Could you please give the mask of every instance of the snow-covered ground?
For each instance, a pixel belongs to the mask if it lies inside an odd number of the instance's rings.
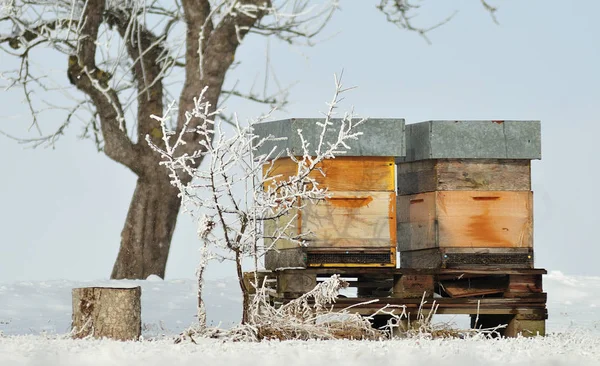
[[[484,363],[491,365],[521,364],[600,365],[600,277],[567,276],[559,272],[552,272],[544,278],[545,291],[549,294],[548,337],[532,339],[476,340],[457,340],[433,341],[417,339],[377,342],[332,341],[324,342],[264,342],[260,344],[226,343],[204,339],[197,345],[189,344],[174,345],[168,336],[176,334],[195,321],[195,284],[194,280],[148,281],[119,281],[116,285],[141,285],[144,334],[147,339],[159,336],[158,340],[128,343],[90,340],[76,341],[66,339],[62,336],[69,331],[71,312],[71,289],[75,287],[116,284],[112,281],[74,282],[59,281],[0,283],[0,365],[145,365],[231,364],[292,365],[310,364],[315,365],[338,363],[346,365],[372,364],[423,364],[429,361],[446,364],[479,365]],[[236,281],[232,279],[208,282],[205,290],[209,322],[227,327],[238,321],[241,303]],[[466,326],[469,320],[465,316],[452,319],[458,326]]]
[[[25,365],[105,366],[122,365],[133,366],[252,365],[269,366],[324,365],[331,366],[378,365],[458,365],[462,366],[529,365],[572,365],[583,366],[600,364],[600,338],[583,333],[574,333],[564,336],[552,336],[534,339],[472,340],[424,340],[414,339],[376,342],[360,341],[312,341],[264,342],[256,344],[223,342],[212,340],[201,340],[196,344],[175,344],[171,341],[121,343],[114,341],[47,339],[37,336],[24,336],[0,338],[0,366]]]

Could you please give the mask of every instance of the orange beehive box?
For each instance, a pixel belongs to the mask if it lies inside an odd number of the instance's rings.
[[[532,191],[437,191],[412,195],[398,196],[398,224],[399,250],[404,251],[443,248],[533,248],[533,228]]]

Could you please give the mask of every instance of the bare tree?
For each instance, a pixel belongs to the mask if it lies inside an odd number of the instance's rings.
[[[19,140],[35,146],[53,146],[57,140],[75,120],[85,125],[83,136],[91,139],[106,156],[130,169],[138,178],[121,237],[121,247],[110,278],[144,278],[152,274],[164,277],[170,245],[181,202],[165,171],[157,168],[160,157],[152,151],[144,139],[148,134],[155,145],[165,148],[160,123],[151,115],[163,116],[172,88],[178,92],[178,110],[170,110],[176,117],[171,128],[181,131],[186,123],[190,129],[204,122],[199,118],[186,119],[186,112],[194,109],[194,98],[207,87],[205,97],[214,113],[222,95],[231,95],[274,106],[286,102],[281,94],[262,96],[224,87],[226,75],[234,64],[235,54],[243,40],[250,34],[272,37],[291,44],[309,44],[323,29],[337,8],[337,0],[325,0],[320,6],[306,0],[0,0],[0,48],[5,55],[14,56],[16,69],[0,69],[0,76],[8,89],[21,88],[31,115],[31,127],[37,130],[39,137]],[[403,0],[381,0],[378,7],[395,25],[424,35],[432,28],[421,29],[412,25],[409,13],[415,6]],[[53,78],[44,61],[48,51],[64,55],[66,78]],[[62,110],[64,119],[55,132],[44,136],[40,123],[48,110]],[[178,146],[177,154],[191,154],[190,145]],[[204,155],[198,157],[193,164],[200,165]],[[196,135],[196,139],[205,139],[209,136]],[[489,11],[496,10],[482,1]]]

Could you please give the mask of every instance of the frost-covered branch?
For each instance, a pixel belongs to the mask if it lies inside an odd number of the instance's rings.
[[[263,285],[258,288],[250,307],[248,324],[235,328],[230,332],[243,335],[246,340],[254,341],[265,339],[277,339],[281,340],[298,339],[369,339],[374,340],[383,338],[385,333],[372,328],[368,320],[357,314],[345,311],[337,312],[332,312],[332,306],[335,302],[339,294],[339,290],[349,286],[346,282],[340,279],[338,275],[333,275],[332,277],[320,283],[312,290],[295,299],[278,307],[270,305],[268,288]]]
[[[281,141],[282,137],[274,136],[260,137],[254,133],[254,125],[267,119],[269,115],[262,116],[247,125],[242,125],[236,118],[232,127],[214,119],[222,112],[212,107],[205,97],[209,91],[205,87],[199,97],[194,99],[194,108],[187,112],[183,127],[178,132],[169,128],[172,104],[163,116],[153,116],[160,124],[162,131],[162,141],[159,145],[148,135],[146,139],[150,147],[161,155],[161,164],[167,168],[171,182],[179,191],[185,209],[197,220],[199,236],[208,250],[204,253],[228,252],[235,261],[241,288],[245,296],[245,310],[249,303],[248,292],[243,281],[242,262],[244,258],[252,257],[256,261],[283,239],[304,247],[310,234],[291,230],[300,210],[306,205],[324,199],[328,196],[327,187],[321,186],[315,178],[315,174],[323,174],[319,167],[322,161],[344,153],[349,149],[348,141],[356,139],[362,134],[355,129],[366,121],[347,112],[342,118],[334,119],[343,94],[352,88],[344,88],[340,79],[336,75],[334,95],[323,118],[313,126],[319,132],[320,138],[317,146],[310,146],[301,129],[296,132],[301,140],[302,152],[300,158],[288,151],[286,157],[296,164],[296,174],[289,176],[274,175],[272,170],[274,161],[283,156],[275,155],[275,148],[266,154],[257,154],[264,143]],[[263,224],[272,221],[275,230],[266,237],[263,231]],[[198,167],[197,160],[204,157],[208,159],[206,166]],[[334,138],[326,140],[325,136],[333,135],[328,131],[335,131]],[[202,122],[191,125],[194,120]]]

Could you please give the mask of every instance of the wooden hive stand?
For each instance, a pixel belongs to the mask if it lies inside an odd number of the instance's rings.
[[[316,233],[305,249],[281,241],[267,255],[265,264],[276,292],[275,302],[289,301],[310,290],[320,281],[333,274],[342,275],[356,291],[356,297],[339,298],[333,309],[344,309],[351,305],[352,311],[369,316],[386,305],[403,306],[412,318],[418,311],[431,312],[435,302],[438,314],[469,314],[473,327],[487,328],[505,324],[500,333],[505,336],[545,334],[546,298],[542,285],[542,277],[547,271],[533,267],[533,205],[531,187],[531,160],[540,158],[540,123],[532,121],[431,121],[406,126],[406,136],[398,137],[386,131],[384,123],[371,131],[371,137],[387,133],[391,140],[406,147],[406,154],[375,153],[364,146],[356,149],[368,153],[325,162],[322,167],[326,174],[322,181],[333,193],[332,200],[309,206],[297,214],[298,220],[291,230],[310,230]],[[290,160],[281,159],[270,172],[285,175],[295,172]],[[390,158],[397,157],[397,194],[390,191]],[[288,125],[264,125],[265,130],[285,130]],[[395,261],[396,241],[401,263]],[[367,136],[366,146],[374,146]],[[298,120],[289,120],[291,127]],[[266,233],[274,229],[265,226]]]
[[[542,269],[431,269],[335,267],[287,269],[267,273],[271,278],[276,279],[272,284],[277,293],[273,300],[277,303],[286,303],[311,290],[318,283],[324,280],[330,275],[337,274],[346,279],[350,287],[356,287],[357,296],[339,297],[333,306],[333,310],[342,310],[350,307],[350,311],[368,316],[389,305],[396,307],[395,313],[401,314],[404,307],[409,319],[414,320],[419,311],[426,316],[435,307],[435,314],[450,314],[469,315],[471,319],[471,326],[480,329],[499,327],[498,334],[506,337],[545,335],[546,306],[547,296],[542,287],[542,276],[547,272]],[[386,318],[382,317],[376,321],[380,325],[385,324]],[[359,280],[370,277],[371,281]]]

